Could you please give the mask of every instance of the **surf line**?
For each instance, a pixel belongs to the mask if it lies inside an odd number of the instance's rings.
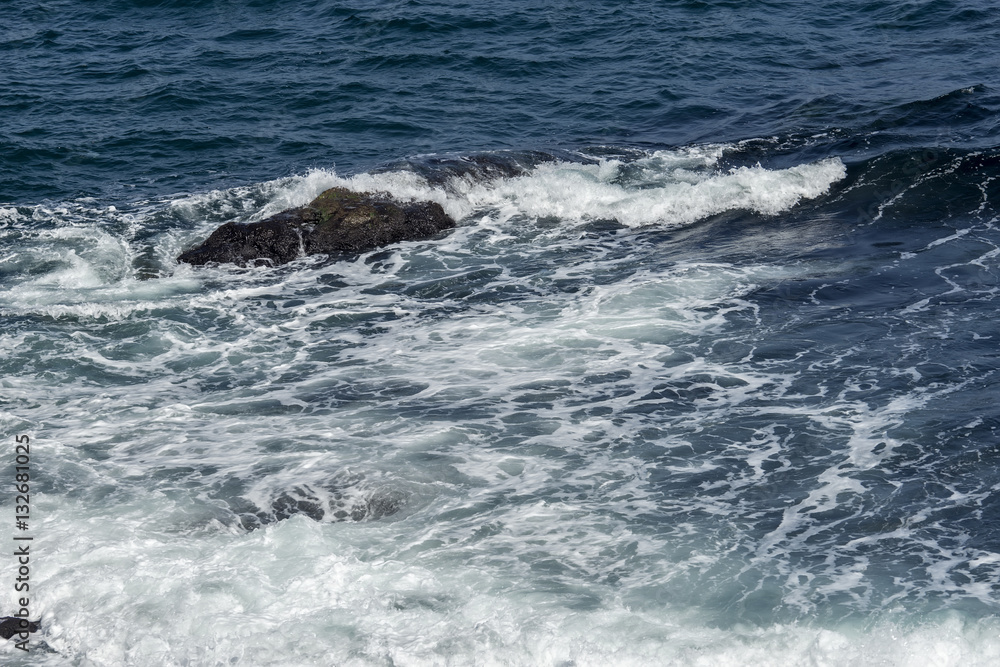
[[[29,652],[29,633],[39,630],[39,623],[30,621],[30,603],[31,543],[34,537],[28,534],[31,518],[30,505],[30,439],[28,435],[16,435],[15,440],[15,448],[14,489],[16,493],[15,502],[15,528],[13,553],[17,566],[14,584],[18,609],[14,616],[0,619],[0,636],[7,639],[17,636],[16,648]]]

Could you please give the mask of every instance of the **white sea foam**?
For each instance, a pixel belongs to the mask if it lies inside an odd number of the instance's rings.
[[[664,380],[740,374],[738,386],[709,385],[734,406],[768,379],[699,359],[665,369],[654,360],[682,339],[724,330],[726,312],[754,309],[744,298],[756,281],[787,277],[787,271],[706,263],[677,266],[665,273],[640,269],[615,285],[548,297],[553,303],[487,306],[446,318],[426,318],[422,301],[401,294],[365,295],[374,284],[404,277],[410,260],[405,250],[380,271],[361,261],[337,267],[348,286],[280,308],[283,316],[271,319],[259,300],[312,291],[329,269],[304,267],[276,284],[227,289],[194,298],[190,306],[227,318],[227,336],[209,335],[168,319],[152,322],[157,337],[121,359],[116,345],[84,333],[40,354],[39,360],[69,358],[143,382],[101,388],[100,414],[94,414],[91,395],[77,384],[53,384],[60,421],[73,426],[38,436],[38,456],[54,462],[69,487],[115,490],[114,526],[98,523],[109,509],[101,493],[38,498],[39,513],[52,517],[38,553],[50,553],[36,604],[47,625],[45,641],[63,657],[95,664],[198,664],[235,659],[254,664],[320,663],[355,664],[411,663],[638,664],[668,657],[679,665],[743,659],[748,644],[762,655],[827,656],[809,643],[821,630],[794,627],[739,633],[711,629],[677,605],[657,603],[657,586],[685,596],[685,576],[719,563],[708,544],[684,557],[670,539],[635,528],[630,517],[682,510],[650,495],[648,463],[592,444],[629,438],[633,427],[601,416],[573,417],[576,396],[619,415]],[[308,485],[329,511],[338,483],[351,504],[387,490],[403,494],[404,508],[384,521],[350,524],[310,521],[300,516],[248,534],[234,522],[225,496],[204,497],[211,489],[244,479],[243,498],[263,508],[281,492]],[[368,316],[391,311],[376,342],[323,324],[331,317]],[[624,371],[617,397],[579,386],[580,377]],[[312,358],[332,337],[350,343],[335,365]],[[610,576],[637,590],[624,601],[604,582]],[[31,397],[30,387],[18,384],[7,393],[14,402]],[[177,483],[149,487],[150,469]],[[109,453],[107,460],[81,454],[80,444]],[[236,381],[234,387],[203,391],[217,378]],[[505,431],[516,441],[503,446],[487,434]],[[387,390],[399,384],[418,385],[395,398]],[[446,422],[434,417],[434,410],[455,411]],[[195,478],[197,495],[181,492]]]
[[[667,600],[647,610],[630,608],[611,596],[575,610],[551,604],[552,596],[517,580],[530,572],[529,564],[497,554],[494,562],[456,559],[471,541],[446,549],[433,533],[411,525],[389,534],[376,526],[324,526],[299,517],[254,533],[187,536],[165,533],[148,524],[147,517],[164,515],[166,501],[161,498],[119,507],[115,522],[101,522],[40,496],[37,510],[66,517],[65,533],[58,523],[31,546],[38,558],[36,608],[44,608],[45,642],[56,654],[42,654],[36,646],[29,662],[7,641],[0,648],[7,664],[109,666],[243,664],[262,665],[313,664],[372,665],[394,664],[573,665],[713,665],[961,667],[993,666],[1000,658],[1000,626],[995,619],[972,620],[954,612],[916,624],[898,622],[891,615],[864,628],[846,624],[826,628],[805,624],[712,628]],[[531,539],[571,537],[572,514],[559,507],[542,507],[523,519],[533,524]],[[386,539],[398,539],[408,558],[388,557],[382,552]],[[620,532],[606,536],[627,545],[635,536]],[[598,545],[593,532],[587,539],[566,546]],[[507,548],[523,549],[525,544],[511,535]],[[596,587],[581,579],[580,594]],[[497,579],[497,571],[506,571],[510,578]]]
[[[795,350],[770,349],[770,327],[805,326],[823,309],[817,304],[780,304],[770,313],[760,291],[831,269],[806,262],[736,264],[688,255],[668,261],[626,229],[593,238],[578,223],[610,214],[628,225],[671,224],[728,209],[781,210],[833,183],[843,166],[834,160],[782,170],[718,170],[724,146],[657,153],[641,161],[543,165],[522,176],[479,183],[457,179],[437,190],[408,171],[341,178],[329,171],[151,206],[147,214],[169,219],[143,248],[121,212],[95,208],[90,225],[72,210],[38,213],[44,225],[27,237],[33,264],[6,255],[3,314],[77,318],[0,331],[9,371],[2,379],[5,430],[31,433],[39,467],[36,611],[43,615],[42,639],[58,653],[31,664],[357,664],[987,665],[1000,657],[997,623],[979,612],[931,614],[917,607],[934,596],[990,607],[1000,560],[956,529],[938,539],[931,506],[843,535],[829,529],[862,519],[878,477],[907,448],[895,429],[955,388],[953,384],[900,393],[880,402],[868,397],[869,377],[921,379],[915,365],[882,372],[854,348],[793,339]],[[434,242],[406,244],[332,264],[308,260],[274,270],[173,266],[174,255],[225,219],[257,220],[337,184],[441,201],[463,226]],[[952,488],[935,505],[953,512],[986,504],[990,491]],[[161,278],[142,281],[133,266],[139,254],[161,260]],[[906,562],[878,581],[876,556],[906,551]],[[0,588],[0,611],[14,605],[12,590]],[[0,649],[12,664],[25,664],[10,643]],[[11,524],[0,522],[0,540],[10,539]],[[559,209],[559,220],[532,222]]]
[[[596,165],[567,163],[543,164],[528,175],[485,184],[473,184],[463,193],[473,207],[496,207],[509,215],[518,214],[534,217],[553,216],[568,220],[589,220],[612,219],[632,227],[659,224],[670,226],[684,225],[727,211],[742,209],[772,215],[789,209],[803,199],[814,198],[828,191],[830,186],[846,175],[843,163],[836,157],[816,163],[779,170],[769,170],[759,166],[736,168],[722,173],[706,170],[694,170],[668,163],[651,179],[647,176],[638,184],[623,183],[623,173],[628,165],[615,161],[607,161]],[[663,159],[654,155],[649,166],[643,165],[644,173],[653,170],[652,165]]]

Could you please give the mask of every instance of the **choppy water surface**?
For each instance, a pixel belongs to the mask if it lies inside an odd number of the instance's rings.
[[[1000,510],[996,389],[1000,174],[995,13],[982,3],[670,3],[653,9],[569,4],[541,12],[513,2],[488,8],[417,2],[377,5],[110,2],[87,8],[53,1],[18,7],[0,30],[0,340],[0,423],[9,442],[20,432],[32,435],[33,606],[44,622],[28,656],[4,644],[5,665],[413,665],[474,664],[991,665],[1000,660]],[[305,202],[334,185],[438,202],[460,223],[452,233],[337,261],[311,256],[279,268],[189,267],[173,259],[226,220],[252,221]],[[4,498],[0,539],[10,544],[14,498]],[[0,614],[14,609],[13,587],[0,583]],[[14,578],[9,558],[0,560],[0,577]]]

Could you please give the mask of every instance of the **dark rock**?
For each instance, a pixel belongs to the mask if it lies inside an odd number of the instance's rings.
[[[214,487],[207,495],[215,501],[222,501],[229,511],[219,515],[223,523],[238,522],[247,530],[253,530],[288,519],[296,515],[303,515],[316,522],[375,521],[392,516],[405,508],[409,496],[403,491],[368,482],[361,473],[343,471],[325,479],[308,483],[301,483],[277,489],[250,491],[254,484],[250,480],[233,477]]]
[[[317,522],[370,521],[377,520],[394,515],[404,506],[405,498],[401,492],[380,489],[357,496],[349,497],[334,489],[324,489],[324,493],[318,493],[307,485],[301,485],[281,493],[271,501],[269,510],[260,510],[244,499],[240,505],[249,505],[248,510],[239,515],[240,522],[245,529],[254,530],[263,526],[287,519],[297,514],[302,514]]]
[[[284,264],[302,255],[326,253],[333,255],[363,252],[401,241],[427,238],[455,226],[455,221],[448,216],[439,204],[432,202],[399,203],[378,194],[353,192],[343,188],[333,188],[324,192],[306,206],[284,211],[262,221],[248,224],[227,223],[214,231],[204,243],[181,254],[177,260],[196,265],[202,265],[210,262],[233,263],[243,266],[262,264]]]
[[[39,631],[40,627],[40,622],[36,621],[31,621],[18,617],[2,617],[0,620],[0,636],[4,639],[9,639],[20,633],[33,633]]]
[[[295,495],[285,492],[279,495],[271,504],[274,519],[279,521],[289,518],[295,514],[304,514],[315,521],[322,521],[325,514],[321,499],[311,492],[308,486],[294,488]],[[261,520],[266,521],[268,517],[264,515]]]

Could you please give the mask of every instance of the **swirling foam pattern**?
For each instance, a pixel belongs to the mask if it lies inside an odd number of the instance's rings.
[[[997,406],[1000,160],[997,137],[996,13],[980,2],[880,3],[682,2],[663,7],[562,5],[543,11],[517,1],[484,7],[437,3],[118,2],[25,4],[11,9],[0,31],[0,118],[0,422],[5,437],[32,435],[32,607],[44,623],[27,657],[10,642],[0,647],[5,665],[995,665],[1000,659],[1000,412]],[[277,269],[178,265],[174,258],[225,221],[250,222],[307,202],[332,185],[439,202],[460,224],[449,234],[347,258],[305,257]],[[12,497],[1,496],[0,540],[11,544]],[[0,584],[0,615],[13,611],[14,587]]]

